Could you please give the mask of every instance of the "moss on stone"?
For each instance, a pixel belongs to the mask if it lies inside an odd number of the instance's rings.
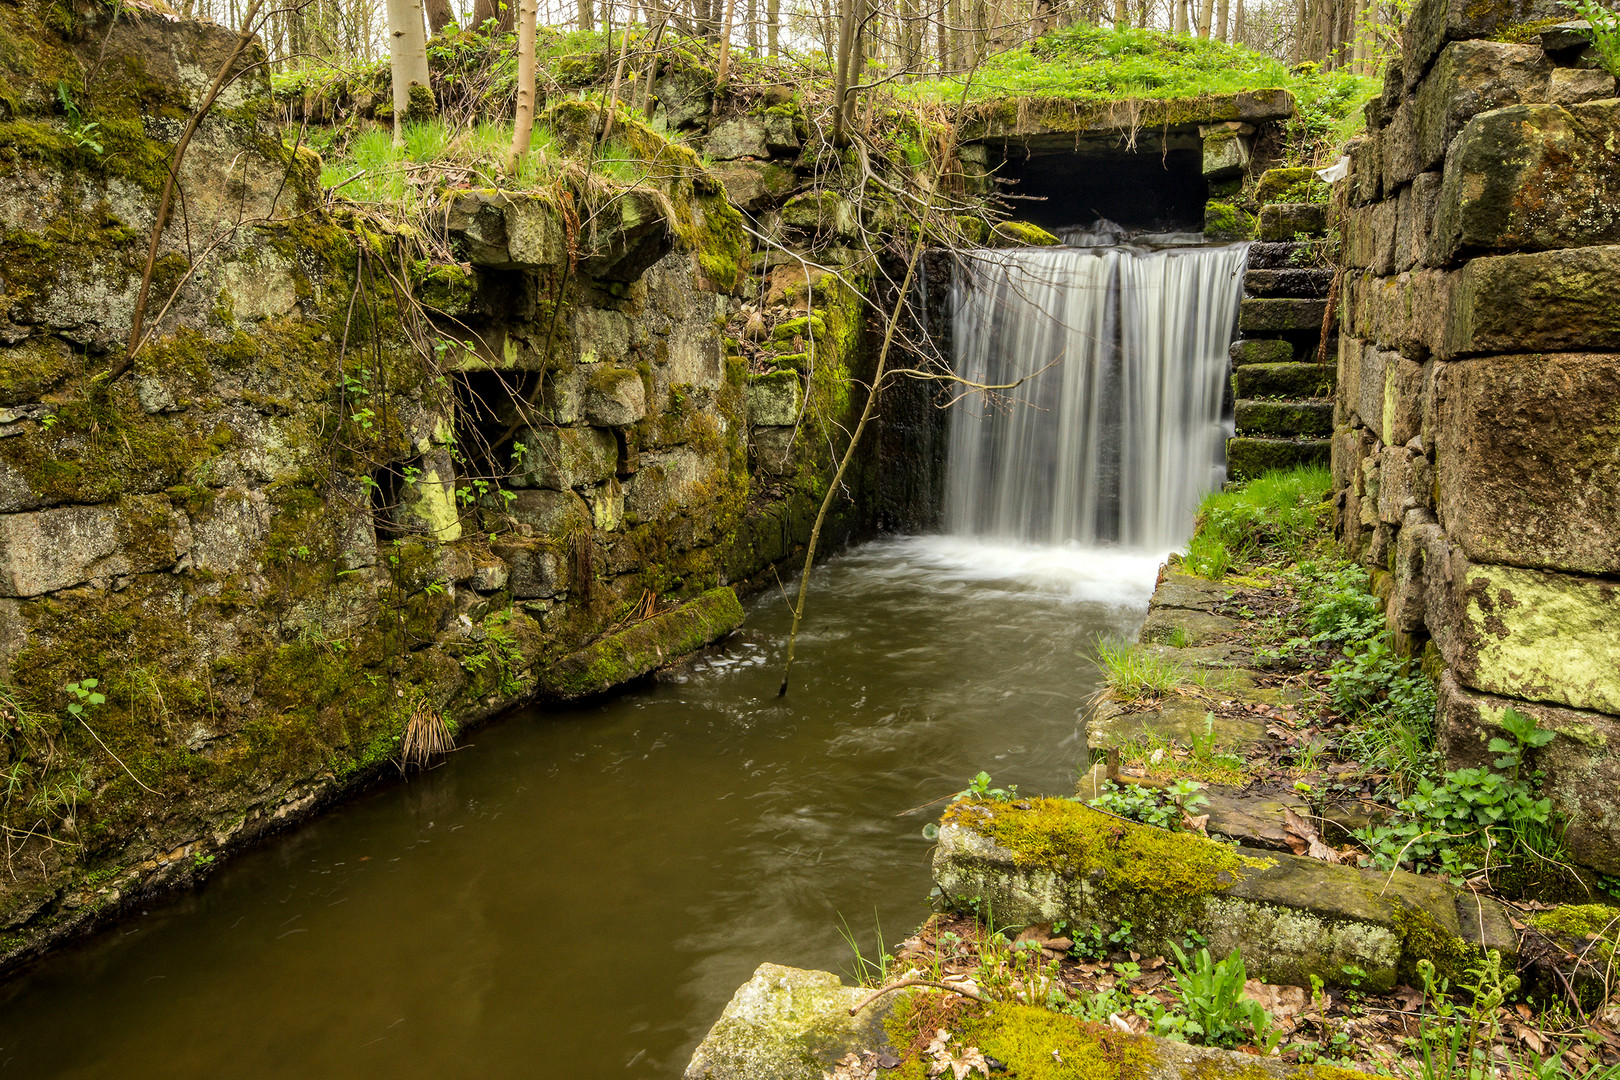
[[[978,831],[1012,852],[1020,864],[1047,867],[1073,877],[1100,872],[1103,888],[1144,902],[1176,904],[1218,892],[1250,863],[1227,846],[1189,833],[1178,833],[1120,820],[1073,800],[1044,798],[1029,800],[1029,810],[1007,803],[966,800],[956,802],[942,819]]]
[[[1603,938],[1613,941],[1620,941],[1620,908],[1599,904],[1563,905],[1551,910],[1532,914],[1529,918],[1530,924],[1542,933],[1573,939],[1590,939]]]

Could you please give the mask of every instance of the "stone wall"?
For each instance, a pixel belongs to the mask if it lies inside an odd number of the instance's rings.
[[[560,699],[610,688],[734,627],[742,615],[731,589],[800,551],[859,396],[864,295],[873,260],[844,256],[833,275],[782,257],[759,286],[744,217],[692,151],[633,124],[618,135],[660,168],[641,185],[566,173],[539,195],[468,190],[446,204],[440,226],[456,260],[437,259],[415,228],[325,195],[315,155],[288,148],[267,120],[269,89],[253,47],[186,154],[175,212],[161,239],[146,320],[154,336],[120,373],[163,179],[179,132],[232,47],[235,35],[133,5],[0,2],[0,766],[9,780],[0,799],[0,965],[8,964],[152,891],[202,874],[215,858],[374,776],[396,756],[413,713],[463,727],[539,695]],[[830,547],[871,517],[859,477],[822,542]],[[583,105],[563,103],[548,118],[563,139],[589,130]],[[824,231],[818,219],[796,227],[807,245]]]
[[[1440,742],[1453,768],[1487,763],[1486,742],[1508,706],[1534,717],[1559,735],[1538,757],[1577,861],[1609,873],[1620,873],[1620,476],[1620,158],[1620,106],[1615,83],[1578,36],[1556,28],[1557,4],[1468,6],[1421,0],[1403,32],[1404,57],[1390,68],[1382,96],[1368,105],[1368,133],[1351,144],[1344,234],[1347,258],[1332,457],[1340,532],[1351,553],[1370,569],[1401,640],[1440,668]]]

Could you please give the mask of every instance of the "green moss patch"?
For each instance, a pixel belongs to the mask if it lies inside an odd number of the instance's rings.
[[[971,828],[1013,852],[1019,864],[1049,867],[1075,876],[1101,872],[1106,889],[1142,899],[1173,902],[1193,899],[1222,889],[1250,862],[1227,846],[1187,833],[1175,833],[1118,819],[1075,801],[1046,798],[1029,800],[1029,810],[1005,803],[969,801],[956,802],[944,815],[945,821]]]

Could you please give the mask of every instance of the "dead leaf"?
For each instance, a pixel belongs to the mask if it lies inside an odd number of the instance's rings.
[[[1539,1033],[1521,1023],[1512,1022],[1509,1027],[1519,1039],[1533,1052],[1538,1055],[1544,1055],[1546,1043]]]
[[[1303,855],[1333,864],[1340,864],[1346,862],[1346,856],[1323,842],[1315,826],[1286,806],[1284,810],[1285,831],[1290,849],[1297,855]]]
[[[1189,814],[1184,810],[1182,814],[1182,823],[1184,828],[1203,835],[1207,835],[1208,814],[1194,816]]]
[[[1268,984],[1252,979],[1244,984],[1243,996],[1257,1002],[1271,1014],[1281,1027],[1291,1027],[1297,1017],[1309,1004],[1309,994],[1303,987]]]
[[[862,1054],[851,1051],[838,1061],[832,1069],[825,1074],[826,1080],[873,1080],[877,1054]]]

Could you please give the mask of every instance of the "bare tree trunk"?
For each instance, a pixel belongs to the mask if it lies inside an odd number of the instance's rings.
[[[1184,35],[1188,32],[1187,9],[1188,0],[1172,0],[1174,7],[1174,33]]]
[[[1215,0],[1202,0],[1199,10],[1197,31],[1199,37],[1207,39],[1210,35],[1212,27]]]
[[[766,0],[765,6],[767,51],[770,59],[775,62],[779,57],[780,0]]]
[[[842,146],[847,144],[847,116],[846,100],[851,79],[850,71],[854,45],[857,4],[860,0],[840,0],[840,12],[839,31],[836,55],[834,98],[834,123],[832,139],[835,146]]]
[[[507,164],[507,173],[514,178],[519,175],[531,142],[535,108],[536,64],[536,48],[538,0],[519,0],[518,33],[518,79],[513,141]]]
[[[1305,58],[1309,29],[1306,21],[1308,12],[1307,0],[1297,0],[1296,15],[1294,22],[1295,39],[1292,59],[1295,64],[1302,62]]]
[[[419,86],[427,90],[431,98],[431,82],[427,62],[422,0],[387,0],[389,23],[390,60],[394,113],[394,139],[396,146],[403,143],[403,121],[411,106],[413,87]]]
[[[425,0],[425,8],[430,28],[433,35],[438,35],[455,22],[455,16],[450,0]]]
[[[1236,0],[1237,7],[1231,41],[1235,43],[1246,44],[1247,27],[1244,0]]]
[[[757,58],[760,54],[759,19],[759,7],[758,0],[747,0],[745,35],[745,39],[751,55]]]
[[[1218,0],[1216,11],[1216,24],[1215,35],[1217,39],[1224,42],[1230,40],[1229,36],[1230,24],[1229,18],[1230,14],[1230,0]]]
[[[583,31],[590,31],[596,28],[596,16],[594,6],[594,0],[577,0],[578,28]]]
[[[729,72],[730,48],[736,0],[724,0],[724,10],[723,23],[719,43],[719,53],[716,76],[716,90],[725,86]],[[715,108],[719,108],[719,95],[715,96]]]
[[[482,28],[493,19],[495,31],[504,32],[512,30],[516,13],[511,3],[502,4],[497,0],[474,0],[472,22],[474,27]]]
[[[1128,0],[1115,0],[1113,24],[1116,29],[1129,26]]]

